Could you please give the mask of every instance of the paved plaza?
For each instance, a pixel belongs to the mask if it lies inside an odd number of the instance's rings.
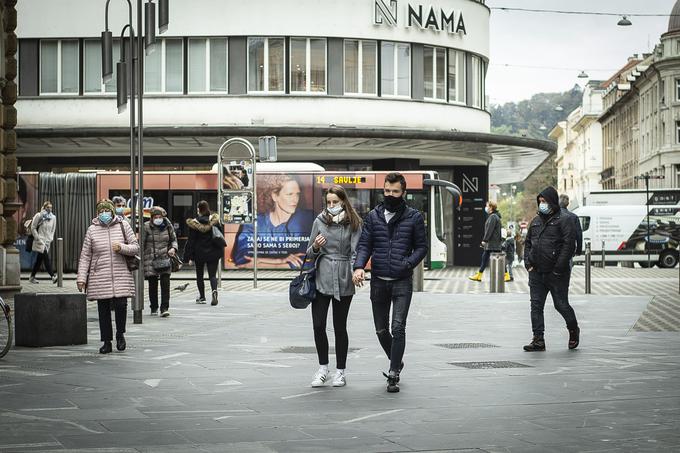
[[[88,345],[39,349],[15,348],[0,362],[0,451],[148,452],[199,451],[218,452],[312,452],[335,451],[377,452],[444,451],[514,452],[668,452],[680,450],[680,344],[677,331],[647,332],[635,327],[656,297],[627,290],[628,295],[582,295],[575,287],[573,301],[582,329],[581,347],[574,351],[567,350],[567,330],[549,302],[546,311],[546,353],[525,353],[521,348],[531,337],[526,293],[486,294],[428,292],[415,294],[407,326],[407,347],[400,394],[385,393],[386,360],[375,337],[366,287],[356,295],[349,317],[350,349],[346,388],[312,388],[308,385],[318,365],[314,351],[310,311],[290,309],[285,291],[263,289],[273,280],[262,280],[259,290],[224,290],[219,306],[194,305],[193,286],[174,290],[169,319],[145,316],[142,325],[128,324],[128,351],[100,356],[96,306],[89,304]],[[222,283],[226,289],[252,282],[228,278]],[[428,273],[426,288],[448,277]],[[663,273],[653,277],[663,289],[671,276]],[[45,280],[33,289],[54,290]],[[64,291],[74,284],[67,279]],[[285,280],[273,281],[285,288]]]

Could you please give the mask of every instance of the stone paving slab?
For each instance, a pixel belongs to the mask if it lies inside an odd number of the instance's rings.
[[[13,348],[0,365],[0,451],[147,452],[185,451],[246,452],[352,451],[361,452],[426,451],[528,452],[533,451],[678,451],[680,447],[680,343],[675,332],[650,333],[634,331],[633,326],[652,298],[637,296],[573,296],[573,303],[583,331],[582,344],[576,351],[566,350],[567,332],[560,317],[549,304],[546,308],[546,352],[530,354],[520,349],[531,337],[527,296],[522,294],[485,295],[415,294],[407,327],[407,346],[401,393],[387,395],[382,374],[388,363],[374,335],[368,292],[364,289],[355,297],[349,319],[350,347],[355,348],[348,358],[347,388],[309,388],[309,383],[317,365],[316,355],[304,351],[313,346],[310,311],[290,309],[284,292],[224,292],[219,306],[194,305],[192,293],[174,294],[169,319],[145,316],[141,325],[128,324],[128,351],[99,356],[98,326],[93,305],[88,314],[89,345],[51,348]],[[467,369],[455,363],[492,361],[520,363],[524,368]],[[497,347],[447,349],[438,344],[486,343]]]

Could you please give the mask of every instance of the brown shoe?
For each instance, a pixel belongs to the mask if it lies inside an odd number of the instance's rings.
[[[524,351],[530,352],[539,351],[545,351],[545,344],[544,337],[542,336],[534,335],[534,336],[530,344],[526,345],[523,347]]]
[[[569,337],[568,348],[571,349],[575,349],[578,347],[580,338],[580,329],[578,326],[574,329],[570,329],[569,332]]]

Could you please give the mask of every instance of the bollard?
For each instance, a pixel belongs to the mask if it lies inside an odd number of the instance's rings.
[[[606,263],[605,248],[605,241],[602,241],[602,245],[601,256],[602,261],[601,265],[603,269],[606,267]]]
[[[422,260],[413,270],[413,292],[424,292],[424,263]]]
[[[56,260],[57,262],[57,285],[59,288],[63,287],[63,267],[64,257],[63,238],[57,238]]]
[[[490,271],[491,275],[490,286],[490,293],[504,293],[504,285],[505,263],[505,257],[504,253],[492,253],[490,259]]]
[[[584,264],[585,268],[585,294],[591,294],[591,246],[588,241],[585,248],[585,260]]]

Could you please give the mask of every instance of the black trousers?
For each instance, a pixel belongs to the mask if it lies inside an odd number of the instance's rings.
[[[113,298],[111,299],[98,300],[98,307],[100,331],[101,341],[112,341],[113,337],[111,314],[111,308],[113,308],[115,312],[116,334],[116,338],[122,337],[125,332],[127,309],[127,298]]]
[[[54,273],[51,265],[51,261],[49,255],[47,251],[41,253],[37,253],[37,257],[31,273],[31,277],[35,277],[36,273],[40,271],[41,264],[44,263],[45,269],[51,277],[55,274]]]
[[[551,272],[547,273],[541,273],[534,271],[529,272],[529,283],[531,307],[531,316],[532,328],[534,335],[543,336],[545,328],[544,321],[544,308],[548,292],[551,295],[555,309],[561,314],[565,321],[568,329],[573,330],[578,326],[575,313],[568,300],[568,294],[570,279],[570,273],[568,272],[558,276]]]
[[[217,272],[219,260],[215,261],[203,262],[197,261],[195,262],[196,276],[196,281],[199,292],[200,298],[205,298],[204,273],[204,267],[206,267],[207,265],[208,275],[210,282],[211,290],[217,290]]]
[[[150,309],[153,311],[157,311],[159,307],[158,302],[158,283],[160,279],[161,293],[161,302],[160,309],[161,313],[168,310],[170,298],[170,273],[166,274],[162,274],[159,276],[151,276],[147,278],[149,285],[149,293]]]
[[[315,344],[320,365],[327,365],[329,362],[329,347],[326,329],[328,311],[332,299],[333,311],[333,325],[335,336],[336,366],[339,369],[345,369],[348,350],[347,320],[350,306],[353,296],[345,296],[338,300],[331,296],[317,292],[316,298],[312,304],[312,315]]]
[[[385,280],[375,277],[371,279],[370,292],[375,329],[380,343],[390,362],[390,371],[398,371],[401,367],[401,363],[405,350],[406,339],[405,328],[413,292],[412,277],[395,280]],[[391,324],[389,318],[392,307],[392,319]]]

